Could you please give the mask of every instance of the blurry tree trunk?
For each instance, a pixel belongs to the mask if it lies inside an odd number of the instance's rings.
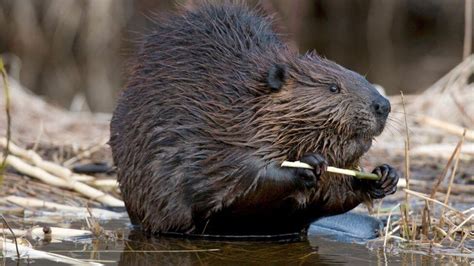
[[[22,64],[21,78],[27,87],[32,87],[38,83],[40,78],[41,70],[43,66],[46,50],[48,49],[46,41],[41,29],[33,1],[25,0],[15,0],[17,1],[10,2],[11,6],[9,14],[4,15],[11,15],[11,20],[2,26],[9,30],[8,34],[12,46],[12,50],[16,50],[14,53],[21,54]]]
[[[367,40],[369,60],[369,70],[374,81],[383,81],[384,87],[385,87],[393,91],[396,89],[400,89],[399,75],[395,60],[394,54],[393,43],[391,39],[391,30],[394,18],[394,12],[398,1],[388,0],[379,0],[370,2],[367,24]]]
[[[81,78],[81,67],[74,54],[75,42],[81,27],[81,21],[84,11],[80,1],[70,0],[56,0],[45,2],[43,7],[44,9],[42,26],[44,37],[48,42],[50,48],[45,51],[47,57],[43,63],[44,67],[39,69],[43,72],[41,74],[40,91],[41,93],[53,98],[56,103],[67,106],[71,100],[74,94],[81,90],[84,84]]]
[[[473,9],[473,0],[465,0],[465,23],[464,42],[463,57],[464,59],[468,57],[472,52],[472,35],[473,27],[472,23]]]
[[[98,111],[102,112],[111,111],[114,105],[114,92],[120,87],[121,81],[121,74],[120,59],[116,54],[120,54],[121,32],[120,32],[124,25],[124,10],[123,1],[109,0],[102,0],[98,1],[86,1],[86,24],[82,32],[84,49],[81,51],[85,61],[85,95],[92,111]]]

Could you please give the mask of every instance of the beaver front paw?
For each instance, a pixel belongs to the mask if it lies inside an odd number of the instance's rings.
[[[310,153],[312,154],[307,154],[303,156],[300,160],[302,162],[308,164],[314,168],[310,169],[299,168],[296,170],[298,175],[303,182],[304,186],[308,188],[315,187],[317,182],[319,178],[326,170],[328,165],[326,160],[322,155],[315,153]]]
[[[386,164],[377,167],[371,172],[376,174],[382,178],[377,181],[366,181],[369,188],[368,192],[373,199],[379,199],[391,194],[395,193],[397,189],[397,185],[399,178],[399,174],[394,168]]]

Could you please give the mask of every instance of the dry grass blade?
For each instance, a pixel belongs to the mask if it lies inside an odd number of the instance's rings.
[[[17,241],[17,238],[15,234],[10,226],[4,216],[0,214],[0,216],[2,219],[4,223],[7,227],[11,233],[13,237],[14,241],[17,254],[17,258],[20,259],[20,255]]]
[[[5,97],[5,111],[7,119],[6,136],[6,146],[3,152],[3,158],[2,163],[0,166],[0,171],[2,172],[0,176],[0,185],[2,184],[3,178],[3,171],[6,165],[6,159],[8,156],[9,152],[9,148],[11,136],[11,117],[10,110],[11,102],[10,104],[11,99],[9,87],[8,82],[8,78],[4,65],[2,58],[0,58],[0,75],[2,76],[4,93]]]
[[[404,153],[405,162],[404,160],[405,166],[405,170],[406,188],[410,190],[410,143],[408,123],[407,116],[406,108],[403,91],[400,91],[401,98],[403,110],[405,129],[405,134],[406,132],[405,138],[404,145],[405,151],[404,149],[405,155]],[[405,237],[409,239],[411,234],[409,226],[408,213],[410,212],[409,207],[409,197],[407,193],[405,193],[405,203],[401,205],[401,209],[403,222],[402,226]]]
[[[458,166],[459,162],[460,152],[462,148],[462,146],[464,142],[466,131],[467,130],[465,130],[460,141],[459,149],[458,149],[455,160],[453,171],[452,171],[448,187],[448,190],[445,197],[444,204],[447,204],[449,200],[450,192],[451,194],[451,189]],[[444,213],[444,210],[443,211]]]
[[[422,212],[422,221],[421,226],[422,232],[421,232],[423,236],[428,237],[429,233],[429,229],[431,225],[431,213],[429,201],[425,200],[425,205]]]
[[[462,231],[464,232],[464,235],[461,240],[458,246],[457,247],[458,249],[462,247],[465,241],[470,234],[471,230]]]
[[[389,231],[391,217],[393,210],[394,210],[400,206],[400,204],[395,205],[392,209],[391,207],[389,214],[387,221],[387,224],[385,232],[385,236],[383,246],[385,250],[387,242],[387,241],[390,234],[389,235],[388,229]]]
[[[434,198],[435,195],[441,183],[444,179],[447,174],[448,171],[453,160],[460,151],[461,145],[461,140],[460,140],[457,145],[447,163],[442,173],[438,178],[436,183],[432,190],[431,195],[430,193],[430,198]]]
[[[450,230],[449,231],[445,237],[449,237],[461,228],[474,217],[474,214],[471,214],[471,215],[459,224],[459,225],[454,228]],[[443,240],[445,239],[441,240],[441,242],[445,241]]]
[[[409,170],[410,162],[409,158],[410,144],[409,132],[408,123],[406,109],[404,97],[404,95],[402,91],[400,91],[403,109],[404,116],[405,130],[406,134],[405,139],[405,171],[406,177],[405,175],[406,181],[406,186],[409,190],[410,172],[410,168]],[[406,200],[408,204],[408,197]]]
[[[465,217],[465,214],[462,212],[458,210],[435,199],[430,198],[428,195],[414,191],[406,189],[404,189],[405,192],[411,195],[427,200],[431,202],[436,203],[458,214],[462,217]]]
[[[86,217],[86,222],[89,229],[93,234],[95,237],[99,237],[103,235],[104,235],[105,230],[104,229],[97,220],[88,206],[86,208],[89,214],[89,217]]]
[[[460,144],[455,156],[455,161],[453,169],[451,175],[449,183],[448,188],[444,202],[445,206],[447,205],[449,201],[449,197],[451,192],[451,189],[454,179],[457,169],[459,161],[460,153],[464,140],[466,132],[466,130],[465,130],[459,143]],[[439,223],[439,225],[441,228],[445,220],[444,218],[445,208],[443,208],[441,212]]]

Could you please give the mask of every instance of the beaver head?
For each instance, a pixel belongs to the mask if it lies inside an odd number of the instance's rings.
[[[261,116],[258,120],[262,131],[255,138],[260,138],[265,134],[273,136],[273,145],[282,149],[285,159],[296,160],[306,153],[313,152],[318,152],[324,155],[328,160],[330,165],[335,165],[340,167],[357,165],[359,159],[370,147],[374,137],[380,135],[384,128],[391,107],[389,101],[378,92],[364,77],[333,62],[320,57],[312,52],[301,56],[292,56],[270,66],[266,75],[266,86],[271,89],[266,96],[259,97],[261,101],[265,102],[264,107],[258,112]],[[271,154],[276,155],[279,151],[275,151]]]

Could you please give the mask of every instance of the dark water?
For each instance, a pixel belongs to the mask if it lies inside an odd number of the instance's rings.
[[[228,241],[192,240],[168,237],[148,238],[142,235],[139,231],[131,230],[128,219],[109,221],[102,224],[105,229],[114,231],[124,230],[124,240],[110,239],[105,238],[99,239],[87,238],[70,240],[59,243],[49,243],[43,240],[30,240],[34,248],[87,261],[91,261],[108,265],[445,265],[449,263],[457,265],[473,265],[473,258],[468,258],[445,256],[434,256],[426,254],[417,254],[421,251],[390,251],[384,252],[381,247],[368,249],[367,244],[344,243],[321,237],[309,236],[307,240],[299,241],[261,242],[251,241],[244,242]],[[47,260],[32,260],[22,259],[18,264],[51,265],[60,264]],[[81,221],[74,221],[70,225],[75,228],[80,228],[86,224]],[[6,265],[14,265],[18,262],[12,259],[6,259]]]

